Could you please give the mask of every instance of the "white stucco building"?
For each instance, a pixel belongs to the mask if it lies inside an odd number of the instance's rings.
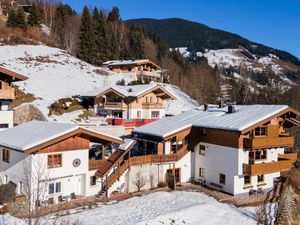
[[[250,105],[248,106],[231,106],[220,108],[215,106],[197,110],[192,110],[173,117],[168,117],[147,125],[137,128],[133,131],[135,139],[138,141],[141,150],[146,149],[153,149],[154,154],[180,154],[183,148],[187,149],[186,154],[190,154],[188,162],[179,165],[177,160],[171,167],[178,171],[179,181],[186,180],[190,180],[236,196],[248,194],[254,191],[267,191],[273,188],[274,183],[280,175],[280,172],[289,171],[297,158],[297,153],[290,150],[294,144],[294,137],[287,133],[285,129],[295,125],[299,125],[299,122],[295,119],[300,113],[284,105]]]

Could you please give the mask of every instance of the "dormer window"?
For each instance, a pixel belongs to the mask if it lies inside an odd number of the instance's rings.
[[[254,135],[255,136],[266,136],[266,127],[264,126],[259,127],[255,128]]]

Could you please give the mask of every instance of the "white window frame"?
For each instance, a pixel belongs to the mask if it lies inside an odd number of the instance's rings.
[[[50,196],[62,193],[62,182],[60,181],[56,182],[53,182],[48,184],[48,195],[52,195]],[[53,193],[50,193],[50,185],[52,185],[53,183],[54,187],[53,185],[54,188]],[[56,191],[57,187],[57,184],[60,183],[60,192],[58,192]]]

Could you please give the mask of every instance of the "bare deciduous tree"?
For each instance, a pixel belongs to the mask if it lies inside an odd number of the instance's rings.
[[[21,206],[20,211],[24,212],[23,220],[26,224],[31,225],[36,225],[47,224],[48,218],[42,213],[46,210],[47,206],[41,204],[45,199],[47,192],[49,173],[42,159],[35,156],[32,156],[35,158],[29,157],[25,158],[23,164],[24,169],[23,170],[23,178],[22,182],[24,186],[23,194],[26,196],[26,201]]]
[[[77,46],[79,42],[79,33],[81,20],[80,15],[71,15],[67,20],[64,31],[64,39],[63,37],[64,42],[64,46],[67,52],[68,52],[73,55],[77,54],[76,53]]]
[[[140,192],[142,188],[146,185],[146,179],[142,176],[140,172],[137,172],[135,176],[135,180],[134,178],[133,183],[137,188],[138,192]]]

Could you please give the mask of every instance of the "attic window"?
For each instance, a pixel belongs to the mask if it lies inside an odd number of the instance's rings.
[[[266,136],[266,127],[264,126],[259,127],[255,128],[254,135],[257,136]]]

